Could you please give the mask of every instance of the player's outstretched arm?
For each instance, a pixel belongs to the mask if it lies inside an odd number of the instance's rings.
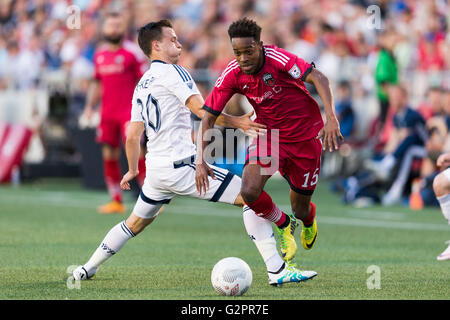
[[[343,137],[340,131],[339,121],[336,116],[335,112],[333,96],[329,81],[327,77],[322,73],[316,69],[313,69],[306,78],[305,81],[314,85],[322,101],[324,107],[326,118],[326,122],[323,128],[319,133],[318,138],[323,138],[323,147],[324,151],[328,146],[329,151],[332,152],[334,147],[336,151],[339,147],[339,141],[343,141]]]
[[[244,133],[253,137],[260,135],[264,135],[266,132],[266,126],[252,121],[251,117],[253,116],[254,110],[242,116],[235,116],[222,113],[217,117],[215,123],[220,126],[239,129],[243,131]],[[198,117],[202,119],[207,112],[203,109],[204,101],[201,95],[195,94],[188,98],[186,102],[186,106]]]
[[[140,143],[141,137],[145,129],[144,122],[131,122],[127,129],[126,150],[126,154],[128,162],[128,171],[123,177],[120,183],[121,188],[124,190],[130,190],[130,186],[129,182],[133,179],[139,174],[138,167],[138,163],[140,152]]]
[[[204,112],[200,126],[198,131],[197,144],[197,153],[195,162],[196,166],[196,186],[197,190],[200,195],[204,192],[205,194],[209,187],[209,181],[208,176],[211,176],[214,180],[215,178],[213,170],[209,167],[204,158],[204,151],[208,143],[204,138],[207,131],[213,128],[216,122],[217,118],[216,116],[208,112]]]

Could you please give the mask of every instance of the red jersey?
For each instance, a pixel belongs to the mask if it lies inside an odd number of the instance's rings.
[[[131,104],[134,91],[136,84],[145,71],[143,68],[145,63],[129,43],[125,42],[123,46],[115,51],[108,50],[106,47],[100,47],[96,52],[94,56],[95,78],[101,82],[102,87],[101,114],[102,118],[117,119],[125,119],[129,120],[131,116]]]
[[[304,84],[305,79],[315,65],[306,62],[295,55],[275,46],[263,46],[264,62],[262,67],[257,73],[249,75],[242,72],[236,60],[231,61],[216,82],[213,90],[205,102],[204,109],[218,117],[233,94],[238,93],[245,95],[254,109],[257,116],[255,122],[266,125],[268,130],[279,129],[279,142],[296,142],[308,140],[315,137],[323,126],[323,122],[319,107],[316,101],[311,97]]]

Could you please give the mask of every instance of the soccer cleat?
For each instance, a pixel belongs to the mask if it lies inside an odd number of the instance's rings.
[[[316,219],[314,219],[313,225],[310,227],[305,227],[303,224],[303,229],[301,235],[301,239],[302,245],[306,250],[310,250],[314,245],[316,241],[318,233]]]
[[[446,250],[443,251],[437,258],[438,261],[450,260],[450,240],[445,242],[447,243],[445,244],[449,244],[449,245]]]
[[[268,272],[269,284],[273,286],[280,286],[285,283],[289,283],[293,282],[296,283],[305,281],[314,278],[318,273],[314,271],[301,271],[294,267],[284,264],[284,268],[277,273]]]
[[[284,228],[277,228],[278,234],[279,234],[281,251],[282,256],[283,260],[288,262],[292,260],[297,250],[297,245],[294,237],[294,233],[296,228],[298,224],[294,216],[288,215],[286,216],[291,220],[288,226]]]
[[[126,209],[124,205],[123,204],[119,202],[114,200],[114,201],[108,203],[99,207],[97,211],[101,214],[108,214],[121,213],[125,213]]]
[[[95,274],[97,270],[97,268],[93,269],[95,270],[90,270],[89,274],[88,271],[83,267],[85,266],[78,266],[72,273],[73,278],[76,280],[87,280],[93,277]]]

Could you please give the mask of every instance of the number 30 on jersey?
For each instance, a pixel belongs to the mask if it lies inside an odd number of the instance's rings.
[[[160,108],[157,100],[150,94],[149,93],[146,103],[145,108],[140,98],[137,99],[137,104],[141,107],[142,113],[143,118],[145,119],[144,114],[144,108],[146,111],[147,121],[147,125],[152,128],[155,132],[158,132],[161,126],[161,121]],[[150,119],[150,115],[153,115],[154,112],[155,116],[155,122],[154,122]]]

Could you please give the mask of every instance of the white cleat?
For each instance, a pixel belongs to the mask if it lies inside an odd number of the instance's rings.
[[[90,272],[87,271],[84,267],[85,266],[78,266],[73,272],[72,274],[75,280],[87,280],[93,277],[95,274],[97,270],[96,267],[94,270],[90,270]]]
[[[280,286],[285,283],[289,283],[294,282],[296,283],[305,281],[314,278],[318,273],[314,271],[301,271],[294,267],[289,265],[285,264],[283,269],[277,273],[268,272],[269,282],[270,285],[275,286],[279,285]]]
[[[450,260],[450,244],[450,240],[445,243],[448,244],[449,244],[448,248],[441,253],[437,258],[438,261]]]

